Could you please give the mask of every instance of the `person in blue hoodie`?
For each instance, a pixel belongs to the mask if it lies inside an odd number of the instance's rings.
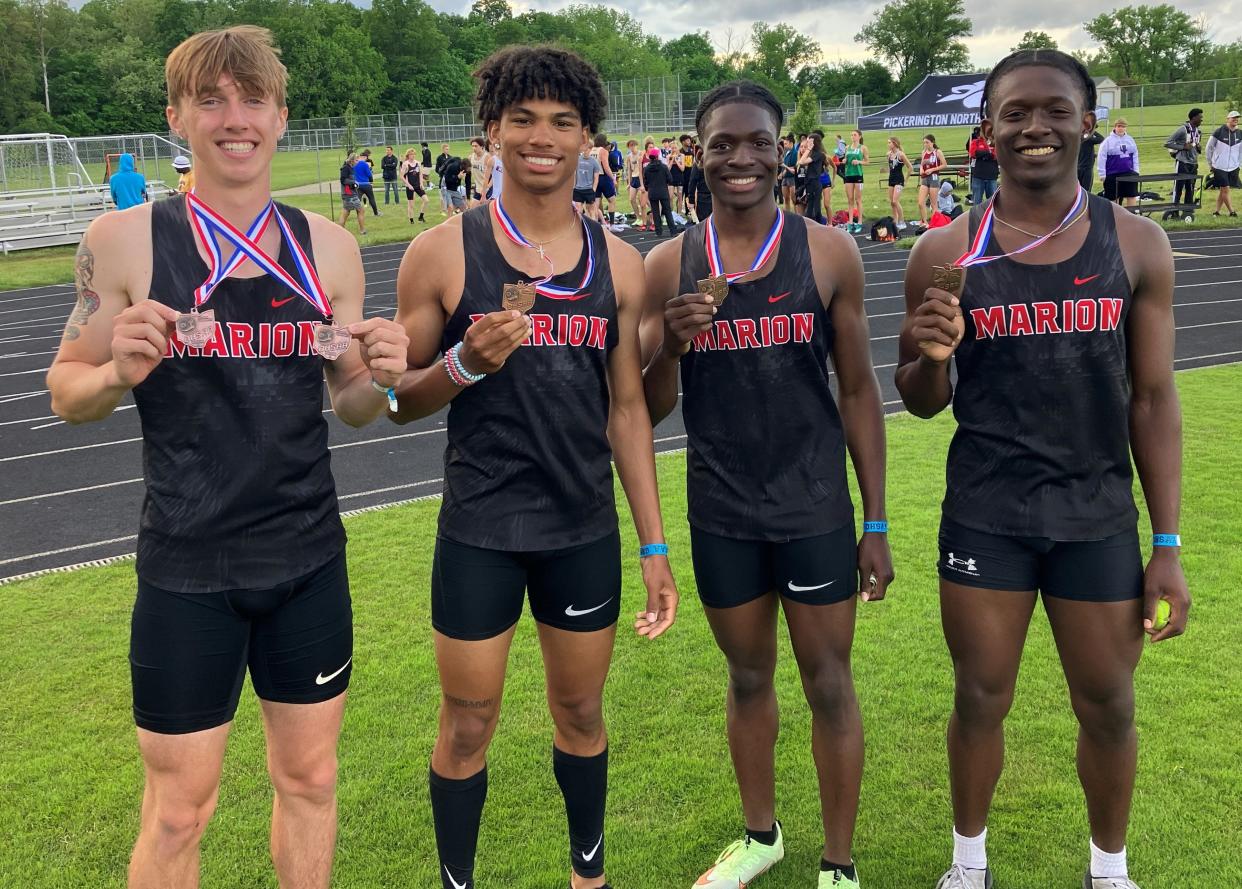
[[[117,171],[109,179],[110,192],[117,209],[126,209],[147,201],[146,178],[135,170],[135,159],[131,153],[120,154]]]

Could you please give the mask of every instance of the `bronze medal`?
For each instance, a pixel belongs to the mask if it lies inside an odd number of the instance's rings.
[[[932,286],[950,293],[961,299],[965,279],[966,267],[952,266],[933,266],[932,275]]]
[[[182,313],[178,315],[175,324],[176,332],[179,339],[188,346],[201,349],[211,340],[215,330],[214,309],[201,312],[194,310],[188,313]]]
[[[719,306],[723,304],[728,294],[728,279],[723,275],[697,280],[697,286],[698,292],[712,297],[715,305]]]
[[[352,340],[352,336],[347,327],[328,322],[324,322],[317,326],[315,333],[314,346],[316,352],[327,360],[334,361],[347,351]]]
[[[523,314],[527,313],[534,307],[537,293],[535,284],[531,282],[521,282],[503,284],[502,299],[502,306],[504,310],[515,310]]]

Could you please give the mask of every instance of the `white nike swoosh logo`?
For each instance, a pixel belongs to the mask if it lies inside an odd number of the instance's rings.
[[[570,617],[585,615],[591,613],[600,609],[609,603],[612,597],[609,598],[609,599],[597,606],[583,610],[576,610],[572,604],[565,609],[565,614]]]
[[[455,889],[466,889],[468,883],[464,882],[459,884],[453,877],[447,866],[443,866],[445,873],[448,877],[449,881],[454,888]]]
[[[326,684],[335,678],[347,668],[352,660],[352,655],[344,665],[334,672],[327,676],[324,676],[321,672],[316,678],[316,685],[322,685]]]
[[[817,590],[831,585],[836,582],[834,580],[822,584],[810,586],[802,586],[794,584],[792,581],[788,582],[788,590],[796,592]]]
[[[603,836],[601,833],[599,840],[593,849],[588,853],[582,854],[582,859],[587,862],[591,861],[599,850],[602,843]]]

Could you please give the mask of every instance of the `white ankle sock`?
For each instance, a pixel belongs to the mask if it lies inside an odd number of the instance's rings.
[[[987,829],[985,828],[977,837],[965,837],[961,835],[954,829],[953,833],[954,843],[954,850],[953,863],[969,869],[984,870],[987,866],[986,841]]]
[[[1090,845],[1090,875],[1095,878],[1128,878],[1127,857],[1125,846],[1119,853],[1108,853],[1101,850],[1091,840]]]

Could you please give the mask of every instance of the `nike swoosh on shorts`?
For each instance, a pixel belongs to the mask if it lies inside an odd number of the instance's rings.
[[[795,592],[810,591],[821,589],[829,586],[836,582],[833,580],[819,585],[805,586],[796,585],[791,581],[788,582],[788,589]]]
[[[316,676],[316,685],[324,685],[331,681],[343,672],[349,665],[352,660],[352,655],[341,667],[326,677],[321,673]]]
[[[565,609],[565,615],[572,617],[586,615],[598,610],[602,608],[610,602],[612,597],[611,597],[601,604],[585,610],[576,610],[572,604]]]

